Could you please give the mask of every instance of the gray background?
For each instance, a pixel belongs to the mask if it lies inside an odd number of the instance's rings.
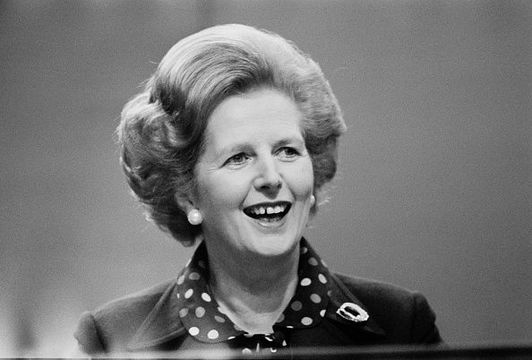
[[[211,24],[238,22],[268,28],[294,41],[320,63],[340,101],[349,129],[340,146],[340,171],[330,191],[330,202],[323,206],[306,235],[330,266],[337,271],[386,281],[425,293],[436,312],[443,337],[450,343],[487,343],[532,340],[531,187],[531,60],[532,8],[530,1],[364,1],[82,1],[0,1],[1,154],[0,269],[0,355],[23,353],[59,354],[73,344],[71,334],[81,311],[174,276],[191,254],[145,221],[138,205],[131,198],[119,168],[113,134],[122,105],[136,92],[168,49],[179,39]]]

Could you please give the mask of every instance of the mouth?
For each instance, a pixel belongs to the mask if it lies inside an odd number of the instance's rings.
[[[288,213],[291,207],[291,203],[286,201],[280,201],[276,202],[269,202],[261,203],[250,206],[243,209],[243,212],[248,216],[254,219],[258,220],[262,222],[276,222],[282,220]]]

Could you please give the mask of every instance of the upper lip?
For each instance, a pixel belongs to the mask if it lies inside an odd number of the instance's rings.
[[[243,210],[245,214],[251,217],[256,218],[256,217],[271,214],[281,215],[284,216],[289,210],[291,206],[291,203],[287,201],[277,201],[275,202],[264,202],[245,207]]]

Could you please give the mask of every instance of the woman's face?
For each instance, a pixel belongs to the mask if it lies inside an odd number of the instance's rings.
[[[285,255],[295,251],[308,220],[313,190],[313,168],[300,128],[301,113],[294,102],[284,94],[270,89],[260,89],[243,95],[229,97],[216,107],[209,119],[205,139],[205,148],[195,168],[197,187],[194,205],[203,215],[202,227],[208,247],[236,255],[273,256]]]

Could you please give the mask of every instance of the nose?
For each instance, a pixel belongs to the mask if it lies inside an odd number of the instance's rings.
[[[263,192],[266,192],[270,195],[275,195],[282,186],[282,180],[279,172],[277,166],[275,159],[272,157],[267,157],[260,160],[258,164],[258,172],[256,177],[254,181],[254,185],[256,189]]]

